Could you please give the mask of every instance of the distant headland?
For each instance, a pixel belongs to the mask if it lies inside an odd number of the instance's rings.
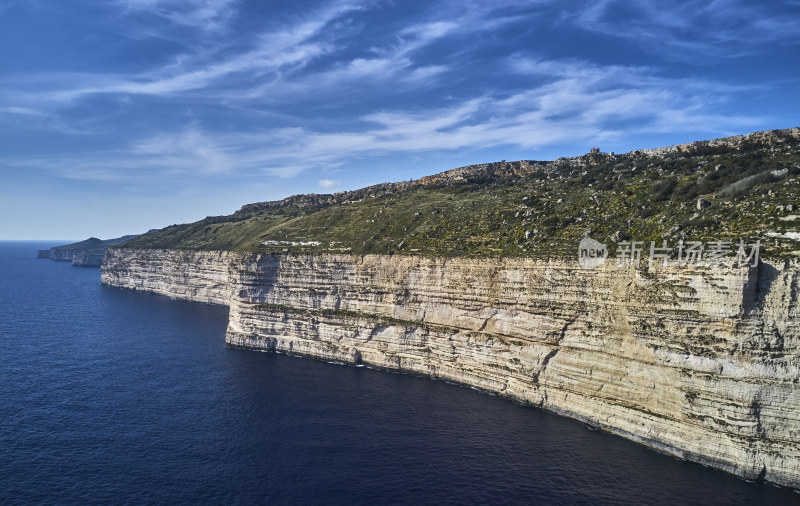
[[[47,258],[57,261],[71,262],[73,266],[94,267],[99,267],[102,263],[106,250],[110,246],[121,244],[140,235],[141,234],[133,234],[111,239],[103,240],[93,237],[87,239],[79,242],[58,246],[48,249],[37,251],[37,258]]]

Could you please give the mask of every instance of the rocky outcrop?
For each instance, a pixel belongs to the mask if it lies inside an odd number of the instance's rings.
[[[662,267],[646,271],[605,265],[586,271],[572,261],[538,261],[530,259],[441,259],[401,256],[291,255],[110,249],[101,270],[106,284],[231,306],[227,342],[232,346],[283,352],[415,373],[459,382],[570,416],[674,455],[722,469],[741,476],[800,488],[800,331],[797,300],[800,270],[798,263],[761,264],[756,268]]]

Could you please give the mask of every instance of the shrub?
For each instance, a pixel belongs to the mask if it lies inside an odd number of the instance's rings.
[[[772,181],[773,177],[769,171],[768,171],[746,177],[735,182],[729,184],[718,191],[718,196],[731,196],[745,192],[755,186]]]
[[[654,199],[658,201],[662,201],[667,199],[672,193],[677,185],[677,181],[673,176],[664,180],[658,181],[652,185],[652,194]]]

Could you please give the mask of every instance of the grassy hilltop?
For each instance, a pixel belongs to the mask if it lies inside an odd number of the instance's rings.
[[[761,240],[763,254],[773,258],[800,258],[800,127],[616,155],[600,152],[548,162],[499,162],[456,169],[410,182],[389,183],[331,195],[299,195],[279,201],[250,204],[230,216],[210,217],[192,224],[174,225],[128,241],[122,247],[250,251],[255,252],[332,252],[481,257],[489,256],[574,257],[581,238],[587,235],[607,244],[612,253],[618,240],[667,241]]]
[[[80,253],[90,255],[103,255],[108,247],[118,245],[138,236],[136,235],[127,235],[117,238],[102,240],[94,237],[78,242],[51,248],[50,252],[55,252],[56,256],[64,257],[70,253]]]

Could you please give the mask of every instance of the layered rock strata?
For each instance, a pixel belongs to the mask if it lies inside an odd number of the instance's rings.
[[[100,267],[102,263],[104,256],[103,254],[94,254],[74,252],[72,256],[72,266],[93,267]]]
[[[289,255],[111,249],[106,255],[101,274],[106,284],[231,306],[227,342],[232,346],[275,351],[410,372],[466,384],[570,416],[682,458],[699,462],[742,476],[800,488],[800,330],[797,299],[800,271],[798,263],[762,264],[755,268],[662,267],[645,271],[608,265],[584,271],[575,262],[522,259],[437,259],[401,256]]]
[[[165,295],[173,298],[224,305],[228,305],[232,302],[230,270],[233,265],[230,260],[236,255],[224,252],[210,252],[163,250],[139,250],[109,249],[106,253],[101,269],[101,279],[103,284]]]

